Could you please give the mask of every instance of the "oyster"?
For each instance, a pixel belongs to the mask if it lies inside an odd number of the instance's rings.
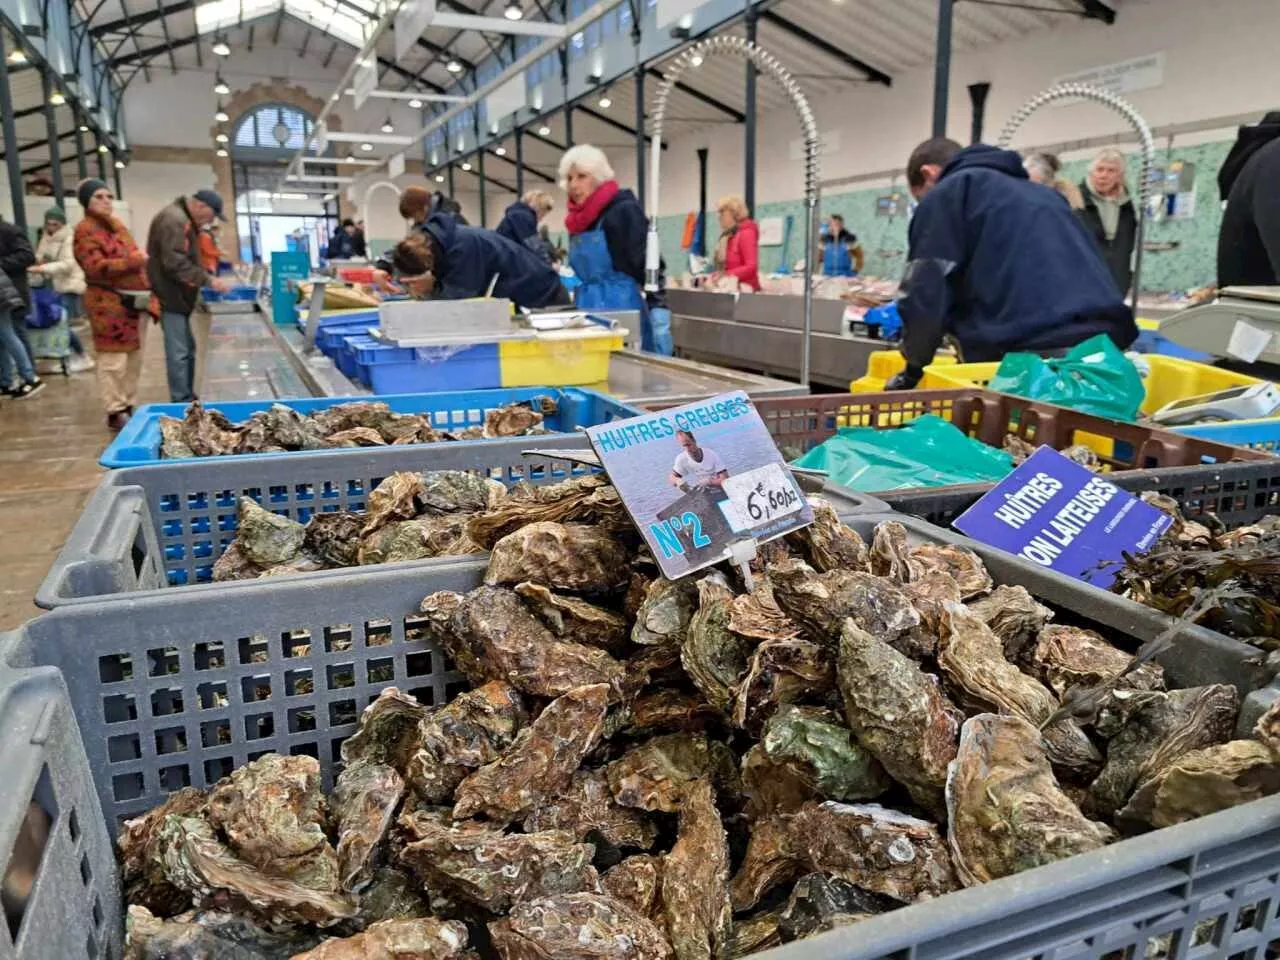
[[[607,593],[625,585],[629,576],[626,551],[616,538],[597,527],[543,522],[526,525],[504,537],[493,546],[486,578],[488,585],[514,584],[529,580],[552,588],[589,593]]]
[[[736,759],[727,745],[698,734],[678,733],[654,737],[635,747],[607,766],[607,776],[614,796],[622,805],[652,811],[679,812],[690,784],[708,778],[722,795],[735,797],[741,792]]]
[[[619,614],[577,598],[559,595],[543,585],[524,581],[514,587],[515,592],[556,637],[571,642],[594,646],[616,653],[625,648],[629,633],[627,620]]]
[[[651,582],[637,612],[631,636],[633,642],[642,646],[661,645],[683,645],[691,618],[698,605],[698,591],[695,583],[688,579],[672,581],[660,578]]]
[[[346,939],[330,939],[312,950],[295,956],[292,960],[462,960],[468,940],[467,927],[458,921],[428,918],[386,920],[372,924],[362,932]]]
[[[238,502],[238,525],[236,541],[242,554],[248,561],[265,567],[289,561],[301,551],[305,534],[304,526],[289,518],[267,511],[250,498],[242,496]]]
[[[911,560],[911,549],[909,545],[906,528],[899,521],[883,521],[874,528],[872,544],[869,551],[869,561],[871,572],[880,577],[885,577],[898,584],[905,584],[914,578],[914,572]]]
[[[722,578],[714,573],[698,581],[699,606],[690,621],[681,652],[681,659],[685,672],[713,707],[723,709],[729,707],[734,689],[747,668],[748,643],[732,632],[729,626],[733,595]]]
[[[427,715],[426,709],[413,697],[402,693],[395,687],[387,687],[381,691],[376,699],[362,712],[355,732],[341,744],[341,756],[344,764],[350,765],[362,762],[377,764],[387,764],[403,772],[410,757],[418,748],[422,741],[422,723]]]
[[[556,639],[511,590],[492,586],[478,588],[465,596],[445,591],[430,595],[421,603],[433,636],[473,683],[504,679],[521,692],[537,696],[558,697],[578,687],[602,683],[620,683],[624,667],[601,649]]]
[[[1255,740],[1235,740],[1188,752],[1177,758],[1141,784],[1118,815],[1120,822],[1141,823],[1160,828],[1183,822],[1280,792],[1280,758],[1273,749]]]
[[[671,960],[672,951],[658,926],[623,902],[605,895],[584,892],[549,897],[516,905],[508,917],[488,925],[493,943],[500,960]]]
[[[506,496],[506,488],[499,482],[470,472],[454,470],[429,471],[420,475],[421,490],[416,495],[422,511],[427,514],[474,513],[488,509],[502,502]]]
[[[544,422],[543,414],[534,410],[527,404],[515,402],[486,412],[483,430],[485,437],[492,438],[511,437],[531,434]],[[554,413],[554,401],[551,408]]]
[[[788,560],[772,566],[768,572],[768,580],[778,605],[803,631],[807,639],[835,646],[845,619],[852,618],[858,626],[888,643],[920,624],[920,617],[907,596],[893,583],[881,577],[859,572],[840,570],[819,574],[802,561]]]
[[[905,786],[915,801],[931,812],[942,813],[947,766],[954,757],[962,716],[942,693],[935,677],[922,671],[916,663],[848,620],[841,634],[838,664],[838,682],[850,727],[861,745],[877,758],[889,775]]]
[[[607,685],[598,684],[574,689],[551,702],[533,722],[519,733],[511,747],[498,759],[468,776],[455,790],[454,819],[463,819],[482,813],[492,823],[505,824],[522,819],[553,800],[567,785],[583,759],[598,743],[602,734],[609,693]]]
[[[212,570],[212,581],[217,582],[225,582],[254,579],[261,575],[265,567],[250,560],[237,541],[232,541],[214,563]]]
[[[835,690],[835,659],[827,646],[802,639],[766,641],[757,647],[748,662],[747,670],[735,693],[732,712],[733,724],[757,735],[767,720],[783,704],[805,699],[823,699]]]
[[[547,798],[525,818],[524,830],[535,832],[558,829],[570,832],[579,840],[601,840],[614,847],[625,847],[646,850],[653,846],[657,835],[656,825],[641,812],[618,803],[611,793],[607,777],[603,770],[578,770],[572,776],[567,786]]]
[[[760,640],[783,640],[792,639],[800,635],[800,630],[779,608],[767,580],[758,585],[754,591],[733,597],[728,628],[740,636]]]
[[[418,748],[408,758],[404,768],[406,780],[420,798],[429,803],[446,803],[451,799],[456,788],[472,770],[496,761],[511,744],[519,731],[529,722],[522,697],[516,689],[503,681],[493,681],[455,697],[449,704],[424,717],[419,728]]]
[[[813,523],[789,535],[787,539],[796,543],[811,566],[820,573],[838,569],[857,571],[867,571],[869,558],[868,547],[859,534],[841,521],[829,502],[819,497],[809,497],[808,501],[813,511]]]
[[[1079,628],[1051,624],[1041,630],[1031,658],[1044,682],[1061,698],[1073,685],[1093,686],[1114,678],[1128,667],[1134,657],[1109,644],[1095,632]],[[1124,686],[1133,689],[1160,690],[1164,688],[1163,669],[1155,662],[1146,662],[1122,680]]]
[[[951,767],[947,785],[948,837],[957,873],[968,887],[1101,847],[1116,837],[1109,826],[1089,820],[1057,785],[1036,728],[1020,717],[980,714],[964,722],[958,754]]]
[[[1209,685],[1200,687],[1174,690],[1148,702],[1134,713],[1125,726],[1109,741],[1105,766],[1090,788],[1090,803],[1099,812],[1110,815],[1123,806],[1134,789],[1183,754],[1226,741],[1234,728],[1238,710],[1238,696],[1234,687],[1223,685]]]
[[[781,942],[790,942],[816,935],[841,926],[845,926],[896,908],[901,905],[890,898],[870,893],[845,880],[819,873],[805,875],[797,881],[778,917],[778,924]]]
[[[186,458],[197,456],[186,441],[183,421],[166,416],[159,416],[158,421],[162,439],[160,453],[162,459],[173,458]]]
[[[384,920],[429,917],[433,912],[422,886],[415,877],[399,867],[383,865],[374,870],[371,881],[360,892],[359,914],[358,921],[362,926]]]
[[[686,789],[681,807],[678,837],[671,851],[662,858],[661,899],[666,929],[675,957],[679,960],[712,960],[727,953],[732,927],[732,913],[729,894],[729,853],[726,835],[717,810],[712,786],[707,780],[696,780]]]
[[[960,588],[963,600],[977,597],[992,591],[993,581],[982,560],[972,550],[958,545],[925,543],[912,548],[909,555],[912,568],[911,580],[917,580],[929,574],[940,573],[950,576]]]
[[[926,573],[916,580],[903,586],[902,591],[908,598],[920,616],[920,624],[901,635],[891,644],[901,652],[917,660],[936,657],[942,630],[942,618],[946,602],[961,602],[962,589],[956,580],[948,573],[934,571]]]
[[[421,474],[403,471],[391,474],[369,493],[365,526],[361,529],[362,536],[367,536],[393,520],[408,520],[417,516],[421,499],[426,493]]]
[[[168,817],[200,817],[207,799],[204,791],[189,787],[171,794],[166,800],[143,815],[125,823],[119,838],[122,881],[126,902],[139,905],[160,916],[170,917],[191,907],[190,891],[175,887],[158,867],[160,863],[159,851],[156,846],[158,831]]]
[[[742,764],[743,791],[747,798],[747,814],[753,817],[762,817],[774,812],[795,809],[808,800],[829,799],[845,801],[873,799],[889,789],[892,782],[877,760],[855,741],[849,729],[841,724],[833,712],[817,707],[784,706],[766,723],[761,742],[747,751]]]
[[[637,854],[623,860],[601,876],[601,886],[606,894],[627,905],[641,915],[654,919],[661,919],[661,859],[648,854]]]
[[[556,894],[595,890],[599,882],[591,862],[595,850],[591,844],[577,843],[568,831],[549,831],[527,834],[510,834],[478,824],[446,825],[437,817],[421,812],[402,814],[398,822],[407,841],[399,853],[403,862],[412,869],[429,889],[446,891],[497,914],[506,911],[518,902]]]
[[[531,495],[509,495],[503,502],[472,518],[468,526],[469,536],[485,549],[490,549],[502,538],[526,525],[539,522],[566,523],[570,522],[595,523],[605,527],[633,527],[616,491],[603,475],[588,475],[567,480],[557,484],[530,489]]]
[[[385,446],[386,442],[378,431],[367,427],[356,427],[347,430],[334,433],[325,438],[325,446],[348,448]]]
[[[316,942],[320,937],[271,933],[246,919],[223,913],[186,913],[167,919],[155,916],[143,905],[129,905],[126,916],[125,960],[289,960],[298,950]]]
[[[725,714],[709,705],[701,696],[666,687],[662,687],[650,693],[640,695],[631,704],[628,719],[624,729],[632,735],[662,732],[691,731],[702,729],[711,724],[724,724]]]
[[[1000,585],[991,594],[968,604],[970,611],[989,626],[1002,643],[1005,658],[1014,663],[1024,662],[1042,629],[1053,616],[1053,611],[1037,602],[1023,586]]]
[[[336,850],[339,863],[341,889],[348,891],[360,891],[372,881],[376,854],[390,826],[404,793],[404,780],[393,767],[380,763],[356,763],[346,765],[337,779],[332,797],[333,816],[338,838]]]

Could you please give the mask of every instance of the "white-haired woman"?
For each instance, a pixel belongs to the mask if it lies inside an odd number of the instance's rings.
[[[559,164],[560,184],[570,197],[564,224],[570,236],[569,262],[579,280],[575,303],[585,309],[640,310],[642,350],[668,355],[673,352],[669,311],[656,296],[647,297],[643,290],[647,223],[644,212],[631,189],[620,189],[605,153],[592,145],[578,145],[567,150]]]
[[[1050,187],[1061,195],[1072,209],[1078,211],[1082,209],[1084,204],[1080,189],[1072,182],[1061,175],[1061,162],[1055,154],[1041,152],[1028,155],[1024,160],[1024,167],[1031,181]]]
[[[1132,278],[1132,260],[1136,239],[1137,217],[1135,207],[1125,183],[1126,165],[1124,154],[1115,148],[1107,148],[1098,152],[1081,187],[1084,203],[1079,215],[1082,222],[1094,238],[1122,294],[1127,294]]]

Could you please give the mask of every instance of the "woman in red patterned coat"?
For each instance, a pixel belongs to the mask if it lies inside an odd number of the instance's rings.
[[[83,303],[93,332],[98,361],[97,374],[108,427],[118,432],[132,414],[140,372],[146,319],[159,317],[159,303],[149,294],[150,287],[146,270],[148,255],[139,249],[128,229],[113,214],[113,194],[103,181],[90,178],[78,185],[78,198],[86,213],[74,232],[74,254],[88,281]]]

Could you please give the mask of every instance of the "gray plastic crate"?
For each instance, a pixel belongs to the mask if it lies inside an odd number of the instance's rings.
[[[115,470],[105,476],[86,506],[35,597],[36,605],[49,610],[64,604],[161,589],[176,596],[174,588],[187,589],[210,582],[213,564],[235,537],[237,500],[248,495],[272,511],[305,523],[317,511],[364,510],[367,495],[381,480],[395,471],[471,470],[510,484],[523,480],[542,485],[589,472],[587,468],[565,461],[522,457],[523,450],[582,450],[588,445],[584,435],[565,434],[463,443],[358,449],[274,458],[213,458]],[[842,515],[889,509],[881,500],[831,486],[826,494]],[[320,580],[352,575],[354,568],[289,576]],[[457,557],[411,562],[416,566],[456,562]],[[385,566],[358,568],[362,574],[385,570]],[[253,581],[233,584],[249,588]]]
[[[433,590],[467,590],[480,582],[485,564],[468,560],[438,569],[386,569],[381,576],[337,578],[322,591],[302,580],[282,581],[252,604],[233,586],[214,585],[174,601],[167,592],[140,596],[128,602],[68,605],[0,638],[0,663],[19,671],[54,666],[66,676],[67,695],[82,737],[49,739],[41,755],[0,742],[20,804],[2,808],[0,850],[10,850],[16,809],[24,809],[42,763],[74,771],[98,793],[103,818],[79,817],[78,831],[95,834],[93,850],[107,849],[121,819],[143,812],[183,785],[205,786],[266,751],[317,756],[327,788],[334,779],[341,741],[353,732],[359,712],[386,686],[393,685],[440,705],[465,686],[436,647],[423,639],[418,612],[421,599]],[[1264,957],[1262,943],[1280,939],[1276,887],[1280,873],[1280,798],[1273,798],[910,908],[761,956],[778,960],[1104,960],[1140,958],[1150,938],[1178,931],[1177,957]],[[997,583],[1020,583],[1045,601],[1070,611],[1069,620],[1132,644],[1147,637],[1143,623],[1131,623],[1122,601],[1101,602],[1098,593],[1014,558],[990,558]],[[1189,630],[1161,660],[1177,686],[1257,678],[1250,647],[1210,645]],[[41,922],[42,940],[22,938],[18,958],[118,957],[120,901],[104,895],[96,952],[86,948],[82,926]],[[60,865],[39,878],[29,917],[59,917],[84,895],[82,877]],[[1221,945],[1192,950],[1194,928],[1209,918],[1224,918],[1214,933]],[[913,541],[951,539],[935,528],[917,521],[909,526]],[[1233,933],[1245,906],[1261,905],[1250,926]],[[866,536],[880,518],[858,515],[849,522]],[[0,732],[25,742],[29,735],[4,723]]]

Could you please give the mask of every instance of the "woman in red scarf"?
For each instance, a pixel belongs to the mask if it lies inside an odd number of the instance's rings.
[[[602,310],[638,310],[641,314],[642,349],[671,356],[670,314],[657,294],[644,293],[647,219],[632,190],[620,189],[606,155],[595,146],[581,145],[567,150],[559,165],[560,183],[570,197],[564,223],[570,236],[569,263],[580,282],[574,301],[579,308]]]
[[[743,198],[734,194],[721,199],[716,207],[722,232],[716,251],[716,269],[737,278],[742,288],[754,292],[760,289],[758,266],[758,254],[759,232],[756,222],[751,219]]]

